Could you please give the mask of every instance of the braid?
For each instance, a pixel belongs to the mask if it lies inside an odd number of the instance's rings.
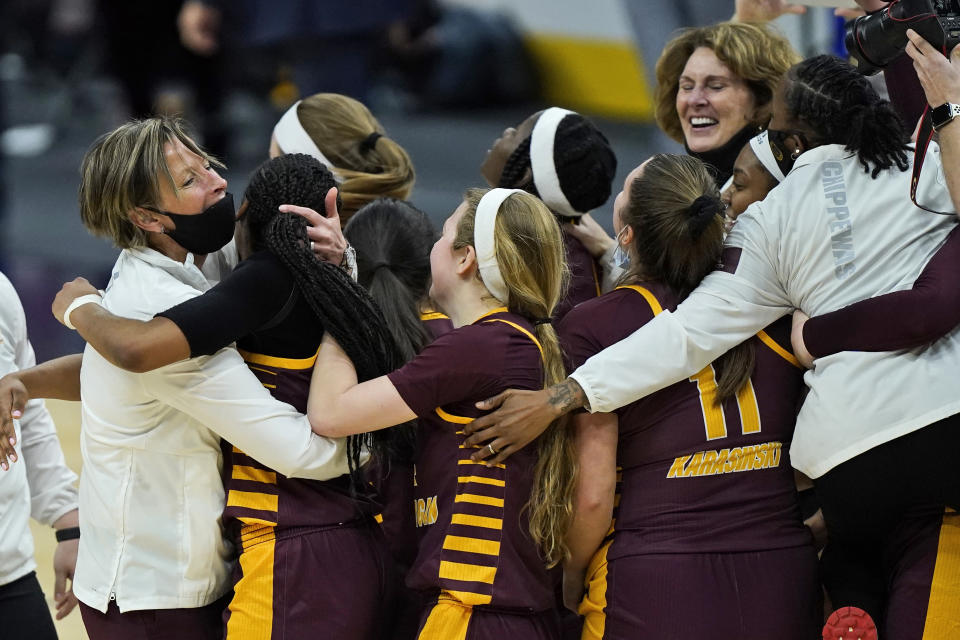
[[[336,184],[329,170],[312,157],[301,154],[289,154],[270,160],[257,170],[246,193],[248,208],[245,216],[255,243],[275,254],[294,276],[297,286],[325,330],[338,342],[355,365],[359,382],[370,380],[402,366],[404,360],[377,305],[365,290],[338,267],[317,259],[310,248],[306,231],[307,221],[299,216],[278,213],[280,203],[296,203],[325,213],[323,202],[327,192]],[[359,468],[362,448],[368,447],[386,472],[390,460],[413,458],[413,430],[409,424],[396,428],[348,437],[348,460],[354,491],[363,491],[366,485]]]
[[[609,198],[617,164],[616,158],[606,137],[588,120],[578,113],[571,113],[562,119],[557,127],[554,144],[554,163],[561,188],[570,205],[578,212],[586,212],[603,205]],[[532,175],[528,181],[522,182],[531,170],[530,147],[532,136],[528,136],[517,147],[505,162],[498,186],[506,188],[518,188],[539,197]]]
[[[874,179],[882,171],[896,166],[900,171],[908,170],[907,149],[908,134],[903,123],[888,101],[880,99],[865,77],[847,63],[833,56],[822,55],[805,60],[791,68],[786,77],[785,98],[787,109],[792,116],[812,129],[819,143],[843,144],[847,150],[857,153],[861,165]]]
[[[522,141],[508,158],[502,171],[498,187],[521,189],[539,197],[538,193],[532,179],[532,171],[528,181],[522,182],[531,168],[530,149],[531,137],[529,136]]]
[[[556,133],[554,151],[554,161],[559,182],[563,192],[571,206],[578,212],[587,212],[603,205],[610,197],[617,164],[616,157],[603,133],[588,120],[579,114],[569,114],[560,122]]]

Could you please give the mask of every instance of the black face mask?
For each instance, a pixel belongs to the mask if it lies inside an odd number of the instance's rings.
[[[688,146],[684,144],[687,154],[696,158],[711,166],[715,170],[718,187],[722,186],[732,175],[735,162],[740,151],[747,142],[762,130],[755,124],[748,124],[732,136],[728,142],[714,149],[702,152],[691,151]]]
[[[208,254],[219,250],[233,238],[235,223],[235,211],[232,193],[227,193],[219,201],[200,213],[193,215],[172,213],[148,207],[143,207],[149,210],[170,217],[176,226],[175,230],[165,231],[168,236],[189,252],[196,254]]]
[[[784,176],[788,174],[792,168],[799,154],[794,155],[788,152],[784,143],[787,137],[793,135],[797,136],[805,149],[812,148],[804,133],[796,130],[782,130],[768,129],[768,139],[773,156]]]

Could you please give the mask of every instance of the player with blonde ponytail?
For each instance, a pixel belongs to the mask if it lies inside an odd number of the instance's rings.
[[[419,542],[417,556],[406,580],[409,587],[431,596],[420,618],[418,638],[487,637],[559,638],[553,583],[547,569],[567,557],[564,537],[572,516],[574,458],[568,427],[562,421],[552,425],[534,446],[515,453],[509,464],[488,465],[471,460],[472,449],[463,445],[462,427],[479,415],[475,403],[509,387],[540,389],[564,378],[561,350],[549,317],[561,296],[567,276],[561,232],[550,211],[538,198],[519,190],[495,189],[487,191],[471,189],[444,225],[443,233],[431,252],[432,298],[451,319],[455,328],[423,349],[410,363],[388,375],[358,384],[354,366],[332,338],[324,339],[315,371],[308,410],[317,433],[346,435],[381,429],[419,418],[414,505]]]

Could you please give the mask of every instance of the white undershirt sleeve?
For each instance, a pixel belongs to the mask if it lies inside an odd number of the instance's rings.
[[[144,389],[151,395],[190,416],[266,466],[287,476],[321,480],[327,480],[348,473],[345,440],[325,438],[314,434],[306,417],[291,406],[273,398],[246,366],[239,354],[233,348],[224,348],[213,355],[192,358],[143,374]]]

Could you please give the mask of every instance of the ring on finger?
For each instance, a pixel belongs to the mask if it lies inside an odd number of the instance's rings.
[[[315,251],[315,245],[314,241],[310,241],[310,248],[311,252]]]
[[[497,455],[498,451],[493,447],[491,443],[488,443],[486,446],[491,455]]]

